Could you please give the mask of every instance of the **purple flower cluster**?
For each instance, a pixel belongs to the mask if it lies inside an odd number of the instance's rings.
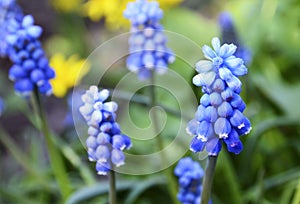
[[[180,189],[177,195],[178,200],[184,204],[198,204],[200,203],[202,187],[201,185],[201,181],[204,174],[204,172],[198,162],[193,161],[190,157],[185,157],[187,158],[182,158],[178,163],[174,170],[175,175],[180,178],[179,179],[179,183]]]
[[[226,143],[228,151],[237,154],[239,154],[243,148],[239,136],[244,135],[249,133],[251,129],[250,121],[242,114],[246,106],[239,94],[241,90],[242,83],[237,77],[247,74],[247,69],[244,65],[243,60],[234,56],[237,47],[232,44],[225,44],[221,46],[218,38],[213,38],[212,43],[214,50],[207,46],[203,46],[202,50],[205,56],[208,60],[201,60],[196,63],[196,69],[199,74],[193,77],[193,83],[197,86],[202,86],[202,92],[204,93],[200,100],[200,104],[193,120],[190,121],[187,128],[187,132],[192,135],[195,136],[191,143],[190,149],[194,152],[198,152],[203,151],[205,147],[209,155],[214,156],[218,155],[222,147],[221,140]]]
[[[125,156],[122,150],[131,148],[131,142],[129,137],[125,135],[121,134],[120,128],[116,121],[116,113],[118,106],[114,101],[106,102],[106,101],[109,96],[109,91],[105,89],[99,91],[96,86],[91,86],[82,96],[82,100],[85,104],[79,108],[80,112],[86,121],[89,127],[88,132],[89,137],[87,138],[86,142],[89,159],[91,161],[96,161],[96,169],[98,174],[102,175],[106,175],[111,168],[111,164],[118,166],[116,167],[123,165],[125,162]]]
[[[23,16],[19,8],[14,1],[2,1],[0,4],[5,11],[2,15],[5,23],[1,24],[1,30],[4,31],[1,42],[4,46],[1,54],[5,56],[7,55],[14,65],[10,68],[9,75],[10,79],[15,82],[15,91],[23,96],[29,96],[36,86],[40,93],[48,95],[52,94],[52,88],[49,82],[49,80],[55,77],[55,72],[49,65],[48,59],[46,57],[41,44],[38,39],[41,35],[42,31],[42,27],[34,25],[34,18],[30,15]]]
[[[127,8],[124,12],[125,17],[130,20],[131,24],[131,35],[129,41],[129,55],[126,63],[129,70],[133,72],[138,74],[139,79],[144,80],[150,78],[153,71],[161,74],[165,73],[168,69],[168,64],[173,63],[175,59],[173,52],[165,45],[167,41],[165,36],[163,32],[163,28],[159,22],[163,16],[163,11],[159,8],[159,4],[156,2],[149,2],[146,0],[138,0],[135,2],[131,2],[127,4]]]

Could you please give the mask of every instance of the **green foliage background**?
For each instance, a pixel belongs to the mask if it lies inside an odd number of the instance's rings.
[[[244,149],[240,155],[230,154],[223,149],[218,160],[213,186],[212,199],[214,204],[231,203],[257,203],[261,204],[284,203],[300,204],[300,110],[299,106],[300,96],[300,2],[296,0],[233,0],[221,1],[186,1],[180,6],[166,11],[162,23],[166,29],[185,36],[200,46],[210,43],[211,38],[220,35],[217,19],[219,13],[225,10],[232,12],[241,41],[252,50],[253,58],[252,63],[248,66],[249,74],[243,78],[243,97],[247,105],[246,114],[251,120],[253,128],[252,133],[242,138]],[[62,203],[58,189],[48,162],[43,139],[38,132],[38,124],[31,112],[31,107],[13,92],[12,83],[7,80],[7,70],[3,68],[0,78],[0,92],[6,102],[6,109],[0,120],[1,124],[0,129],[0,168],[0,203]],[[73,192],[65,203],[107,203],[107,178],[95,176],[94,165],[87,161],[85,151],[73,128],[63,129],[63,119],[67,112],[66,101],[53,98],[44,100],[49,119],[57,139],[56,143],[61,149],[73,186]],[[109,31],[100,23],[91,23],[76,14],[55,14],[56,30],[44,39],[44,44],[49,54],[60,51],[68,54],[76,52],[86,57],[97,45],[124,31]],[[167,183],[161,172],[153,175],[143,176],[118,175],[118,195],[120,203],[131,204],[171,203],[166,187]],[[140,127],[149,125],[148,109],[143,103],[131,103],[131,119]],[[101,86],[113,88],[121,77],[127,72],[124,63],[117,63],[112,71],[107,73],[101,82]],[[174,70],[190,82],[194,72],[189,65],[178,59],[170,68]],[[179,120],[176,116],[168,115],[167,127],[163,132],[165,144],[171,141],[174,129]],[[173,97],[162,90],[158,90],[158,100],[163,101],[163,105],[176,109],[177,105]],[[184,53],[191,55],[196,61],[203,58],[200,50],[196,53],[184,44],[176,43],[170,44],[170,48],[181,48]],[[152,142],[142,144],[137,142],[136,147],[132,150],[141,153],[152,149]],[[201,90],[191,84],[198,98]],[[1,61],[2,67],[9,67],[6,61]],[[197,160],[198,155],[186,152]],[[193,115],[189,111],[186,117],[191,119]],[[192,105],[188,110],[197,110]],[[120,115],[120,121],[127,120]],[[205,167],[205,161],[201,161],[202,166]],[[147,93],[142,90],[139,94]]]

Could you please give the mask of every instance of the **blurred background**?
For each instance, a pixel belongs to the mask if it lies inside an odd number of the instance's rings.
[[[243,84],[242,96],[247,104],[245,114],[251,121],[253,129],[250,134],[242,138],[244,149],[240,155],[233,155],[223,150],[220,154],[214,179],[212,198],[213,203],[258,203],[262,204],[281,203],[297,203],[300,199],[300,79],[300,1],[296,0],[238,0],[213,0],[209,1],[199,0],[158,0],[164,12],[162,24],[166,30],[181,34],[201,47],[205,44],[209,45],[212,37],[219,36],[224,42],[237,44],[242,49],[241,56],[247,64],[249,74],[242,78]],[[81,71],[84,61],[95,48],[110,39],[129,30],[129,23],[122,14],[128,0],[31,0],[18,2],[24,13],[34,15],[36,25],[41,25],[44,30],[41,41],[53,67],[59,76],[53,86],[59,87],[66,79],[79,74],[87,82],[93,76],[87,72],[95,66],[101,69],[101,61],[89,61]],[[59,192],[49,165],[43,137],[35,127],[31,104],[14,93],[13,82],[8,80],[8,71],[11,65],[10,60],[1,58],[0,63],[0,165],[0,203],[60,203]],[[94,170],[94,164],[87,161],[86,151],[75,131],[71,111],[72,83],[66,90],[57,89],[51,97],[43,100],[51,128],[58,137],[57,143],[64,157],[64,161],[73,184],[73,193],[67,203],[107,203],[107,189],[106,178],[97,176]],[[118,175],[118,193],[120,203],[133,204],[171,203],[166,188],[167,183],[162,181],[160,173],[141,176]],[[101,79],[100,87],[113,89],[122,77],[129,72],[126,67],[124,58],[115,63]],[[138,100],[130,105],[131,120],[139,127],[147,127],[150,122],[148,115],[149,108]],[[201,89],[193,86],[191,80],[195,73],[191,66],[178,58],[169,68],[182,76],[191,86],[198,99],[201,95]],[[168,118],[162,134],[166,145],[173,141],[179,119],[176,115],[167,113]],[[204,58],[200,50],[196,51],[182,42],[171,40],[167,45],[172,49],[178,49],[192,58],[191,63]],[[178,106],[173,95],[162,89],[158,91],[158,99],[163,105],[176,110]],[[153,143],[133,140],[134,147],[131,151],[139,154],[151,152]],[[197,105],[185,100],[186,113],[184,117],[186,122],[192,118]],[[127,119],[122,116],[122,104],[119,113],[120,123],[125,125]],[[127,128],[125,134],[136,136],[134,131]],[[199,156],[188,151],[185,155],[192,155],[196,160]],[[143,95],[145,91],[141,90],[136,95]],[[177,94],[186,97],[179,89]],[[108,52],[105,56],[109,58],[112,54]],[[228,26],[230,18],[233,24]],[[201,161],[203,168],[206,161]]]

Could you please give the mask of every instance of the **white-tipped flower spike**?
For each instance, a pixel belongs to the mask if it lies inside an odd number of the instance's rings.
[[[79,108],[80,112],[86,121],[89,126],[88,133],[89,137],[87,138],[86,143],[88,155],[90,161],[96,161],[96,170],[99,175],[106,175],[110,169],[112,164],[118,167],[125,163],[125,156],[122,151],[131,147],[131,142],[129,137],[122,134],[121,133],[119,125],[116,122],[116,113],[118,106],[116,102],[110,101],[106,101],[109,96],[109,91],[105,89],[100,91],[99,91],[97,86],[91,86],[82,97],[82,101],[85,103]]]
[[[197,86],[202,86],[202,90],[204,93],[200,100],[200,104],[193,120],[188,123],[187,132],[194,136],[190,147],[191,151],[196,152],[204,151],[205,147],[209,155],[216,156],[220,151],[222,146],[221,141],[226,143],[228,151],[238,154],[242,151],[243,147],[241,142],[239,136],[250,133],[251,127],[250,121],[242,114],[246,106],[239,94],[241,90],[242,83],[237,77],[247,74],[247,69],[244,65],[243,60],[234,56],[237,48],[234,44],[225,44],[221,46],[220,42],[218,38],[212,38],[212,45],[213,49],[206,45],[202,49],[204,56],[209,60],[201,60],[196,63],[196,70],[198,73],[193,79],[193,83]]]

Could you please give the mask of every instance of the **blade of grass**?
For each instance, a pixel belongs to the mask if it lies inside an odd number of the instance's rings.
[[[38,202],[27,197],[23,195],[22,196],[22,192],[17,191],[14,189],[9,188],[5,187],[0,187],[0,191],[1,199],[5,198],[7,201],[11,201],[13,203],[31,204],[38,204],[41,202]]]
[[[39,94],[37,90],[36,89],[34,93],[34,97],[32,100],[33,104],[32,104],[37,118],[40,118],[41,122],[41,131],[44,135],[48,151],[50,162],[50,164],[57,182],[63,199],[65,201],[70,194],[72,190],[72,187],[67,173],[63,159],[61,153],[58,148],[53,141],[47,121],[44,110],[42,102]]]
[[[228,180],[227,181],[226,183],[231,184],[227,186],[227,189],[230,195],[232,195],[232,203],[243,203],[243,200],[241,196],[242,195],[238,181],[239,180],[232,163],[229,158],[228,153],[225,151],[219,155],[221,161],[219,162],[220,168],[221,169],[223,170],[224,179]]]
[[[254,191],[256,195],[258,191],[258,190],[262,188],[265,191],[273,188],[285,184],[283,183],[291,182],[295,181],[298,177],[299,180],[300,176],[300,167],[297,167],[284,172],[278,174],[268,178],[264,179],[263,184],[259,183],[247,190],[244,194],[250,198]],[[295,201],[295,198],[294,199]]]
[[[124,202],[124,204],[131,204],[135,202],[141,194],[147,190],[148,189],[156,185],[159,185],[166,184],[166,180],[164,177],[158,176],[160,177],[150,177],[152,178],[144,181],[142,181],[138,182],[135,186],[131,191]]]
[[[82,162],[80,158],[75,151],[58,136],[52,132],[50,132],[52,140],[53,140],[57,148],[59,148],[62,153],[66,159],[68,159],[73,166],[79,170],[81,176],[85,182],[85,183],[89,185],[95,183],[95,178],[89,168]],[[19,108],[19,109],[35,128],[40,131],[42,130],[42,126],[41,125],[42,123],[40,118],[38,117],[34,117],[34,115],[30,113],[28,107],[27,109],[23,108]]]
[[[176,189],[177,184],[173,176],[173,173],[170,167],[164,170],[164,172],[168,182],[167,188],[174,204],[179,204],[178,200],[177,199],[177,187]],[[153,126],[154,132],[158,134],[155,138],[156,139],[156,143],[159,149],[159,151],[161,151],[160,155],[161,159],[161,162],[164,163],[166,162],[166,156],[163,151],[164,147],[163,142],[163,138],[161,134],[159,133],[158,116],[154,110],[153,117]],[[150,101],[149,108],[155,107],[157,104],[157,102],[155,90],[155,75],[154,71],[152,71],[150,79]]]
[[[19,148],[15,143],[4,129],[4,128],[0,126],[0,140],[1,142],[7,149],[19,164],[33,177],[45,188],[49,190],[51,188],[49,185],[49,184],[42,175],[33,168],[34,167],[26,156]]]
[[[87,166],[84,162],[82,162],[80,158],[76,152],[69,146],[71,145],[67,145],[65,141],[64,141],[59,137],[58,136],[53,134],[54,141],[57,146],[59,146],[63,154],[74,167],[78,169],[81,176],[85,183],[88,185],[94,184],[96,180],[93,173],[92,172]]]
[[[104,182],[106,181],[102,182],[99,182],[91,186],[86,186],[76,191],[72,194],[70,196],[66,202],[65,204],[70,204],[83,203],[87,200],[94,197],[99,196],[99,195],[108,193],[108,188],[109,190],[108,183],[109,182]],[[117,191],[119,191],[129,189],[135,187],[139,181],[135,180],[131,180],[129,181],[119,181],[116,186]]]
[[[249,159],[255,150],[257,146],[257,144],[262,137],[261,137],[264,133],[273,128],[286,126],[293,125],[299,125],[299,118],[292,117],[286,116],[281,116],[283,117],[278,117],[263,121],[256,126],[251,134],[251,137],[249,137],[249,141],[247,142],[247,146],[244,151],[246,151],[240,156],[242,156],[241,163],[241,170],[240,174],[242,178],[246,180],[247,174],[249,167]]]

